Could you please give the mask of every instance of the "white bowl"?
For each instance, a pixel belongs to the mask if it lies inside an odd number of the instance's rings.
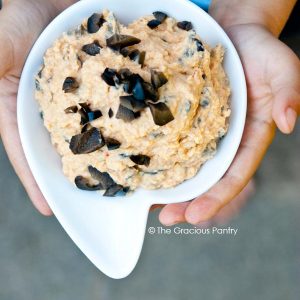
[[[103,272],[112,278],[122,278],[128,275],[133,269],[137,262],[143,243],[149,208],[152,204],[162,204],[187,201],[205,192],[215,184],[224,174],[230,165],[239,146],[243,131],[246,113],[246,88],[245,79],[241,63],[237,53],[231,41],[217,23],[206,13],[191,2],[184,0],[149,1],[145,0],[87,0],[77,2],[54,19],[41,35],[33,47],[25,64],[20,83],[18,97],[18,122],[21,139],[25,154],[33,174],[42,192],[57,218],[71,238],[93,263]],[[225,46],[226,52],[224,66],[229,77],[232,91],[231,103],[232,111],[228,133],[219,146],[216,156],[205,164],[196,176],[174,188],[151,191],[140,189],[135,192],[131,196],[111,199],[105,198],[96,192],[88,192],[79,190],[67,180],[63,173],[60,158],[51,144],[49,134],[45,128],[39,114],[38,105],[34,98],[34,77],[42,63],[44,53],[63,32],[75,27],[92,14],[106,8],[112,10],[120,21],[126,24],[142,16],[150,14],[154,11],[160,10],[179,20],[190,20],[200,37],[211,45],[221,44]]]

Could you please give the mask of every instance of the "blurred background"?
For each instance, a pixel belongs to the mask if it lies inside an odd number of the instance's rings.
[[[256,177],[257,191],[239,215],[228,225],[239,230],[237,236],[195,235],[147,235],[140,260],[135,270],[128,278],[119,281],[108,278],[95,268],[71,241],[54,217],[44,218],[35,211],[8,161],[0,140],[0,300],[38,300],[42,299],[73,300],[91,299],[104,300],[135,300],[162,299],[166,300],[197,299],[221,300],[225,299],[238,300],[262,299],[266,300],[299,299],[300,291],[300,166],[299,152],[300,146],[300,123],[292,136],[285,136],[278,134]],[[281,39],[290,46],[300,55],[300,45],[299,6],[282,35]],[[159,226],[157,212],[150,214],[148,226]],[[181,228],[189,228],[184,223]]]

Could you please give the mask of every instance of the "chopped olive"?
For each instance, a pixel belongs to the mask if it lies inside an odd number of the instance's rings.
[[[150,157],[146,155],[138,154],[140,155],[131,155],[130,158],[134,163],[138,165],[142,165],[149,166],[150,162]]]
[[[102,26],[106,21],[105,20],[101,14],[95,13],[90,17],[89,18],[87,22],[87,29],[89,33],[96,33]]]
[[[35,79],[35,87],[37,91],[41,91],[40,83],[38,79]]]
[[[119,76],[116,70],[115,69],[107,68],[106,68],[101,76],[104,81],[109,85],[111,86],[115,86],[120,83]]]
[[[158,27],[161,23],[159,20],[155,19],[151,20],[147,23],[147,25],[148,27],[152,29],[154,29]]]
[[[77,105],[72,106],[68,107],[64,110],[66,114],[75,113],[77,113],[78,109]]]
[[[88,112],[88,118],[89,122],[93,121],[101,117],[102,116],[102,112],[99,110],[94,110],[96,111],[92,111]]]
[[[123,88],[124,92],[129,94],[130,93],[132,92],[132,88],[131,84],[129,80],[124,81],[122,82],[123,84]]]
[[[111,138],[105,138],[105,142],[108,149],[109,150],[115,150],[119,148],[120,148],[121,144],[118,140]]]
[[[103,190],[103,188],[101,184],[93,185],[90,184],[87,179],[81,176],[77,176],[75,179],[75,184],[77,187],[78,188],[82,190],[93,191],[99,190]]]
[[[42,73],[45,66],[43,65],[39,71],[38,74],[37,74],[40,79],[42,78]]]
[[[107,197],[124,196],[125,196],[129,189],[128,187],[123,187],[122,185],[116,184],[108,188],[103,195],[103,196]]]
[[[177,25],[177,27],[183,30],[189,31],[189,30],[193,29],[193,26],[191,22],[187,21],[181,21],[183,22],[178,22]]]
[[[81,117],[81,120],[80,124],[83,125],[87,124],[89,122],[87,114],[83,108],[80,108],[82,109],[78,109],[80,110],[78,111]]]
[[[100,131],[93,127],[92,128],[83,133],[76,135],[71,138],[70,144],[69,146],[71,151],[75,154],[85,154],[93,152],[99,149],[105,145],[105,143]]]
[[[87,131],[93,127],[89,124],[91,123],[87,123],[82,127],[81,132],[82,133],[83,133]]]
[[[196,44],[197,51],[200,52],[204,51],[204,48],[202,43],[199,39],[195,38],[194,40]]]
[[[128,68],[124,68],[119,70],[119,74],[121,81],[122,81],[126,80],[130,78],[131,75],[132,77],[132,73]]]
[[[145,94],[144,89],[142,83],[143,83],[143,79],[138,75],[135,79],[132,91],[134,98],[138,100],[145,100]]]
[[[81,109],[80,108],[79,113],[81,116],[81,125],[83,125],[87,123],[95,120],[101,117],[102,116],[102,112],[99,110],[91,111],[88,105],[89,104],[84,103],[80,103]]]
[[[166,18],[168,17],[167,14],[164,13],[159,11],[155,11],[157,12],[153,12],[153,14],[156,20],[160,21],[161,23],[165,21]]]
[[[91,112],[91,111],[88,104],[86,103],[80,103],[78,104],[82,107],[78,111],[81,116],[81,123],[79,124],[83,125],[89,122],[89,120],[88,113]]]
[[[79,86],[79,85],[75,78],[71,77],[67,77],[64,82],[63,85],[62,89],[63,89],[65,93],[69,93],[75,91]]]
[[[84,108],[86,112],[90,111],[90,108],[88,103],[83,102],[78,104],[82,107],[80,108]]]
[[[127,57],[132,51],[132,50],[127,48],[127,47],[120,49],[120,54],[121,54],[125,57]]]
[[[134,115],[135,119],[136,119],[140,118],[141,114],[141,113],[139,110],[138,112],[134,112]]]
[[[175,119],[174,118],[171,111],[170,110],[166,104],[162,102],[156,103],[154,104],[150,102],[148,102],[148,104],[150,108],[154,122],[156,125],[163,126]]]
[[[82,47],[82,51],[83,51],[89,55],[94,56],[100,53],[101,47],[98,42],[99,41],[94,41],[93,43],[87,44]]]
[[[106,189],[115,184],[114,180],[111,177],[107,172],[100,172],[99,170],[92,166],[88,166],[89,173],[91,174],[92,178],[96,180],[102,185],[103,189]]]
[[[109,118],[112,118],[114,114],[113,110],[110,108],[108,112]]]
[[[125,107],[120,104],[116,116],[117,119],[121,119],[126,122],[128,122],[134,120],[136,117],[133,111]]]
[[[154,101],[157,101],[159,98],[158,91],[154,88],[152,84],[147,82],[143,82],[143,86],[146,98],[147,99]]]
[[[155,89],[159,89],[162,86],[168,82],[168,80],[164,74],[165,73],[154,71],[156,70],[151,70],[151,79],[152,85],[153,85]]]
[[[134,61],[143,66],[145,58],[146,52],[144,51],[140,52],[139,50],[134,50],[128,55],[130,59]]]
[[[146,103],[144,101],[140,101],[135,98],[131,95],[127,96],[121,96],[120,99],[120,104],[124,107],[134,112],[137,112],[142,110],[146,107]]]
[[[109,38],[106,41],[108,47],[114,50],[120,51],[122,48],[130,46],[137,44],[141,42],[141,40],[135,37],[127,35],[114,34]]]

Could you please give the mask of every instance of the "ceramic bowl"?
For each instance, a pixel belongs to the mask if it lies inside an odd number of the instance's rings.
[[[57,16],[42,33],[34,45],[26,61],[21,78],[18,96],[18,125],[22,143],[27,160],[38,185],[60,223],[76,244],[95,265],[103,272],[113,278],[123,278],[131,272],[136,264],[142,248],[149,209],[152,204],[162,204],[187,201],[205,192],[220,180],[232,162],[241,140],[246,116],[246,89],[244,73],[239,57],[231,41],[218,24],[204,11],[189,1],[179,0],[150,1],[146,0],[85,0],[78,2]],[[43,56],[45,52],[62,33],[74,28],[93,13],[101,11],[106,8],[112,10],[120,21],[126,24],[145,15],[149,15],[154,11],[163,11],[179,20],[188,20],[192,22],[197,33],[210,45],[223,44],[226,50],[224,66],[229,78],[232,91],[231,102],[232,112],[228,134],[222,141],[214,158],[206,163],[195,177],[171,189],[161,189],[152,191],[139,189],[128,197],[105,198],[99,193],[79,190],[63,175],[60,157],[51,144],[49,134],[45,128],[40,117],[38,105],[34,98],[34,77],[43,62]]]

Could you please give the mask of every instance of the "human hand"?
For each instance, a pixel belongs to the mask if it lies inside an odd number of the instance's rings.
[[[300,112],[300,62],[296,55],[284,44],[277,39],[264,25],[253,24],[237,24],[225,28],[240,54],[246,75],[248,90],[248,109],[245,130],[239,150],[230,168],[222,179],[206,193],[191,202],[165,205],[160,214],[160,222],[166,225],[172,225],[182,222],[197,224],[211,219],[226,205],[240,193],[254,175],[274,137],[276,126],[284,133],[292,133],[297,117]]]
[[[31,47],[41,31],[58,13],[73,2],[70,0],[48,0],[12,0],[4,4],[3,8],[0,12],[0,43],[1,47],[0,52],[0,132],[3,143],[9,158],[16,172],[24,186],[35,207],[44,215],[51,215],[52,212],[37,185],[30,170],[23,152],[18,131],[16,106],[17,108],[17,93],[20,76],[24,62]]]

